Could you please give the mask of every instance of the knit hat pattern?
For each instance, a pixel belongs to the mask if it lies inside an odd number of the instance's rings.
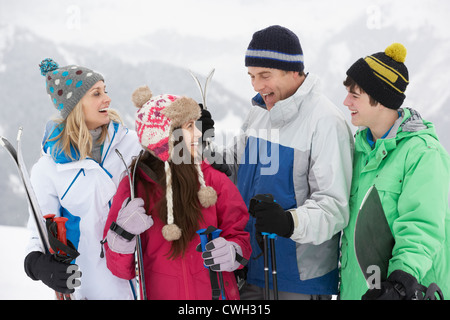
[[[298,37],[290,30],[284,27],[278,25],[274,25],[261,30],[254,33],[245,55],[245,67],[261,67],[277,69],[288,71],[298,71],[300,72],[304,70],[304,63],[303,52]]]
[[[178,240],[181,236],[181,231],[174,221],[173,206],[172,176],[169,162],[173,161],[174,137],[174,130],[181,127],[184,124],[192,120],[198,120],[202,114],[199,105],[191,98],[169,94],[165,94],[154,96],[148,86],[141,86],[134,91],[132,95],[132,100],[134,104],[138,109],[135,116],[135,127],[140,143],[144,147],[165,163],[166,180],[167,223],[162,230],[163,237],[168,241]],[[198,198],[201,205],[206,208],[216,203],[217,199],[217,193],[212,187],[206,186],[200,164],[196,164],[200,188],[198,192]]]
[[[41,61],[40,65],[39,65],[41,73],[46,79],[46,89],[55,107],[60,113],[62,118],[66,119],[69,114],[92,86],[100,80],[105,81],[102,75],[88,68],[75,65],[71,65],[60,68],[58,63],[51,59],[48,58]]]
[[[406,97],[404,93],[409,83],[409,79],[408,70],[404,63],[406,58],[406,49],[401,43],[393,43],[383,52],[379,52],[358,60],[348,69],[347,73],[367,94],[386,107],[392,109],[396,110],[402,105],[405,98]]]

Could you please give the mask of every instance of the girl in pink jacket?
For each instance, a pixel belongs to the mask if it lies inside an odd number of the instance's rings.
[[[114,275],[126,279],[134,279],[136,275],[134,255],[136,244],[136,235],[140,234],[142,249],[147,299],[212,299],[212,290],[210,272],[205,265],[212,270],[221,272],[223,279],[223,294],[225,299],[239,299],[239,292],[233,271],[242,268],[251,253],[249,234],[243,230],[248,220],[247,209],[238,190],[226,175],[216,170],[206,163],[199,161],[197,146],[202,133],[195,127],[195,122],[200,116],[200,109],[197,103],[190,98],[171,95],[163,95],[153,96],[149,88],[145,86],[135,90],[132,97],[133,102],[139,109],[136,115],[136,129],[141,143],[147,151],[131,165],[130,172],[137,166],[134,184],[135,198],[130,201],[130,184],[127,176],[122,180],[115,196],[105,227],[105,251],[108,267]],[[219,236],[207,244],[204,253],[199,248],[200,238],[196,231],[211,226],[222,230]]]

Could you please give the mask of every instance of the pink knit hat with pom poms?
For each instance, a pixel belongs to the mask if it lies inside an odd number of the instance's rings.
[[[199,119],[201,115],[201,111],[199,105],[191,98],[167,94],[153,96],[151,90],[146,86],[141,86],[134,91],[132,95],[132,100],[135,106],[140,109],[136,112],[135,119],[136,131],[141,145],[165,163],[166,183],[167,223],[162,230],[164,238],[168,241],[178,240],[181,236],[181,231],[178,226],[174,223],[171,172],[169,163],[172,159],[174,144],[173,130],[190,121]],[[217,200],[217,193],[212,187],[206,186],[200,164],[195,164],[198,172],[200,187],[198,194],[199,201],[202,206],[206,208],[215,204]]]

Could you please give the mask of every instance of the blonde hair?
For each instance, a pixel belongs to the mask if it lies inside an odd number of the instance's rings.
[[[87,127],[81,101],[80,100],[65,120],[61,118],[53,120],[56,122],[63,128],[60,134],[53,138],[46,140],[49,141],[53,141],[57,140],[55,147],[52,151],[52,155],[55,156],[59,153],[63,152],[72,160],[82,160],[89,156],[92,156],[91,151],[92,153],[93,144],[92,137]],[[122,124],[124,124],[118,112],[112,109],[108,109],[108,114],[111,121]],[[102,126],[102,132],[98,140],[99,143],[103,143],[108,135],[108,124]],[[75,158],[72,152],[71,147],[76,151]]]

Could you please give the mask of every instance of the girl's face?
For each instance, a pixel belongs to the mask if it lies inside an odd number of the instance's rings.
[[[200,139],[202,135],[201,131],[197,128],[195,124],[195,120],[192,120],[182,125],[183,138],[186,145],[192,156],[192,157],[196,158],[198,154],[198,149],[199,139]]]
[[[111,100],[106,91],[106,86],[103,81],[100,80],[95,84],[92,87],[83,97],[81,101],[86,124],[89,130],[92,130],[109,123],[110,119],[108,114],[108,110]]]

